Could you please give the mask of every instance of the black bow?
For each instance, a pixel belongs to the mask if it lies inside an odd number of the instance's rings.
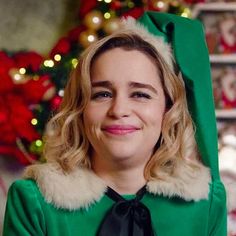
[[[148,208],[140,201],[146,192],[146,186],[145,186],[139,190],[136,195],[135,199],[130,200],[126,200],[116,192],[112,189],[108,187],[106,195],[116,202],[108,212],[105,217],[99,229],[97,236],[155,236],[152,229],[151,218],[150,213]]]

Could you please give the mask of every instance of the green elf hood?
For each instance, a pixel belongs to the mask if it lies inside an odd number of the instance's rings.
[[[210,167],[213,180],[219,178],[218,163],[217,135],[216,122],[212,90],[209,57],[202,25],[199,21],[189,19],[171,14],[152,12],[147,12],[137,20],[153,35],[163,38],[163,40],[171,45],[176,63],[183,76],[186,88],[188,107],[196,127],[196,138],[199,150],[204,164]]]

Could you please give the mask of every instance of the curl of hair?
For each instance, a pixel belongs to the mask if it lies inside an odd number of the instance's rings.
[[[191,168],[198,168],[199,158],[196,142],[194,136],[194,126],[190,115],[188,109],[184,84],[181,75],[177,76],[170,69],[162,57],[153,46],[141,38],[140,36],[129,30],[123,30],[106,37],[91,45],[81,56],[77,67],[72,73],[65,89],[64,98],[57,114],[48,122],[45,138],[46,142],[44,151],[44,155],[47,161],[55,161],[59,163],[64,170],[68,172],[79,166],[88,168],[92,168],[89,155],[91,146],[86,136],[83,124],[83,112],[90,99],[91,94],[90,71],[92,64],[97,57],[108,50],[119,47],[128,50],[138,50],[144,53],[152,59],[156,64],[159,72],[166,98],[166,111],[163,118],[161,136],[157,143],[153,155],[148,162],[145,168],[144,175],[147,180],[156,179],[162,179],[169,175],[174,175],[174,168],[178,161],[182,161]]]

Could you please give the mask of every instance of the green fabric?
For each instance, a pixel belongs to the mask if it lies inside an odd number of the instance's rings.
[[[171,14],[152,12],[146,12],[138,21],[148,29],[148,31],[157,36],[161,36],[165,41],[171,44],[177,65],[182,73],[185,83],[188,102],[189,110],[196,126],[196,138],[201,155],[204,163],[211,168],[211,171],[213,180],[219,179],[218,162],[217,135],[216,123],[213,98],[210,69],[209,57],[202,26],[200,22],[196,20],[192,20]]]
[[[33,180],[19,180],[12,185],[9,192],[4,225],[3,236],[40,236],[44,235],[51,236],[95,236],[98,228],[106,212],[114,202],[105,195],[99,202],[94,204],[88,209],[79,209],[71,211],[59,209],[50,204],[45,201],[36,184]],[[166,198],[162,196],[155,196],[151,194],[146,194],[142,201],[150,210],[154,229],[158,236],[226,236],[224,210],[225,212],[225,199],[221,197],[224,196],[224,188],[220,182],[216,182],[211,185],[210,189],[209,200],[204,200],[197,202],[187,202],[179,198]]]

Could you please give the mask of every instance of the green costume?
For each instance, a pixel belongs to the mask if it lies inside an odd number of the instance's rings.
[[[166,180],[148,181],[147,186],[147,192],[141,200],[150,210],[153,228],[158,236],[226,236],[226,200],[224,187],[220,181],[217,160],[217,136],[210,78],[210,66],[202,28],[198,22],[172,15],[161,13],[148,12],[141,17],[140,21],[152,34],[164,37],[165,41],[171,43],[178,68],[182,72],[186,87],[189,108],[196,126],[196,138],[203,162],[196,171],[189,171],[188,167],[179,161],[176,165],[175,174]],[[47,163],[40,165],[35,165],[27,168],[25,176],[28,179],[16,181],[9,190],[8,200],[5,217],[3,236],[29,235],[68,236],[72,235],[95,236],[104,216],[114,203],[105,193],[107,188],[103,181],[90,170],[80,168],[69,174],[65,175],[58,163]],[[135,196],[123,196],[129,200]]]
[[[46,202],[39,190],[34,181],[30,180],[20,180],[11,187],[9,194],[9,200],[4,231],[3,236],[41,236],[45,235],[52,236],[95,236],[98,228],[105,214],[113,204],[114,202],[106,196],[102,196],[101,200],[87,209],[79,209],[71,211],[64,209],[59,209]],[[167,198],[160,195],[156,196],[152,194],[146,194],[142,201],[150,210],[154,229],[158,236],[222,236],[226,235],[224,217],[224,206],[221,202],[221,196],[224,192],[220,182],[211,185],[209,200],[202,200],[197,202],[193,201],[185,201],[178,197]]]

